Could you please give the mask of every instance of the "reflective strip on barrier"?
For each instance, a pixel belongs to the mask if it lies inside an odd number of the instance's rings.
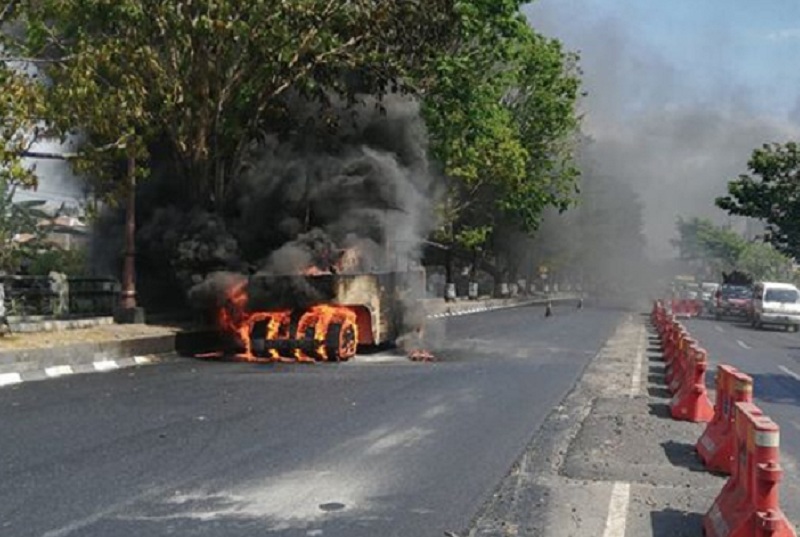
[[[761,447],[778,448],[780,445],[780,431],[761,431],[755,430],[755,446]]]

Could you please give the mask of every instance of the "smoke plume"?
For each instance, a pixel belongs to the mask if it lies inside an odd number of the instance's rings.
[[[670,241],[674,236],[677,215],[709,217],[718,222],[728,222],[727,215],[714,207],[715,197],[725,194],[727,182],[746,172],[746,164],[753,149],[766,142],[784,142],[799,135],[798,124],[756,107],[756,90],[738,82],[734,70],[738,60],[729,29],[720,20],[706,25],[702,35],[708,48],[695,51],[696,61],[706,67],[703,77],[692,76],[685,66],[674,63],[659,50],[630,30],[631,17],[625,15],[626,7],[612,3],[604,4],[603,15],[598,15],[597,3],[570,1],[543,0],[527,8],[529,19],[537,30],[563,40],[569,49],[580,51],[586,91],[584,130],[592,139],[592,173],[610,177],[632,186],[644,204],[644,224],[648,254],[654,259],[672,257],[675,253]],[[676,32],[673,37],[680,40],[682,34]]]
[[[380,102],[368,97],[354,108],[341,106],[336,119],[340,126],[335,133],[322,133],[308,121],[314,114],[313,107],[299,103],[293,117],[297,127],[287,134],[266,136],[250,146],[239,179],[228,189],[225,212],[213,214],[201,207],[187,206],[171,174],[157,170],[152,180],[140,190],[140,229],[137,238],[143,280],[151,283],[147,274],[171,274],[174,285],[189,295],[193,304],[203,309],[218,303],[220,291],[228,287],[233,274],[249,274],[271,283],[254,300],[264,306],[302,305],[325,299],[308,281],[288,275],[340,272],[375,272],[406,269],[420,262],[421,242],[435,224],[433,207],[438,185],[428,164],[425,128],[416,101],[391,95]],[[105,225],[98,229],[101,236],[118,232]]]

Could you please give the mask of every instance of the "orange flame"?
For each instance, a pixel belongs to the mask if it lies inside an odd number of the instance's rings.
[[[265,343],[283,340],[294,340],[299,345],[290,352],[294,361],[303,362],[348,360],[356,354],[358,339],[357,317],[354,311],[344,306],[322,305],[315,306],[300,314],[295,328],[293,328],[293,317],[298,318],[291,310],[247,312],[248,297],[246,290],[246,281],[231,288],[228,292],[225,304],[220,310],[218,316],[218,323],[221,330],[234,336],[239,346],[244,349],[236,358],[247,361],[293,361],[282,357],[276,348],[267,347],[268,358],[260,358],[254,354],[251,338],[251,333],[256,323],[264,322],[266,326]],[[314,348],[306,351],[302,346]]]

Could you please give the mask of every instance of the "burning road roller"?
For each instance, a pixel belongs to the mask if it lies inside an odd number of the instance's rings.
[[[393,346],[402,335],[421,332],[423,315],[414,315],[414,309],[421,307],[418,302],[425,288],[425,275],[422,269],[401,272],[339,274],[317,272],[300,275],[272,275],[258,274],[245,278],[227,290],[224,302],[218,313],[218,324],[230,341],[230,351],[236,358],[249,361],[328,362],[346,361],[354,357],[359,347]]]

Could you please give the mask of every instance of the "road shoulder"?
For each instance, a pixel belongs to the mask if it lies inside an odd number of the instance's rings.
[[[492,536],[540,535],[552,537],[599,537],[700,535],[700,519],[725,481],[721,478],[705,472],[694,457],[693,445],[703,428],[699,425],[673,421],[667,415],[667,395],[663,389],[663,366],[651,335],[647,333],[643,316],[633,315],[625,319],[589,365],[575,388],[555,410],[477,518],[468,535],[481,537]]]

